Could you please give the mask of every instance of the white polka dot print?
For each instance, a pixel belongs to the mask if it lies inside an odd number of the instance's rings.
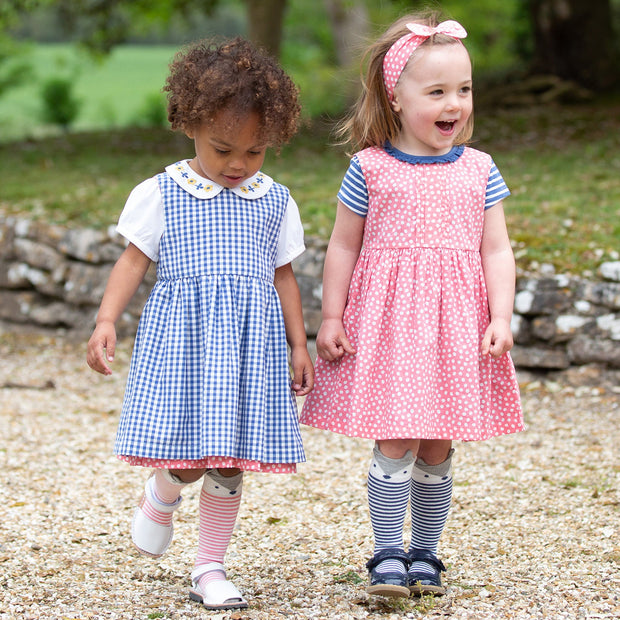
[[[381,149],[373,148],[357,153],[370,195],[363,247],[351,281],[344,317],[345,329],[358,354],[333,362],[317,361],[315,390],[306,398],[300,421],[305,424],[353,436],[377,439],[408,438],[478,440],[523,430],[518,383],[509,354],[497,359],[480,355],[480,342],[489,323],[488,302],[480,255],[486,185],[492,161],[488,155],[468,147],[454,163],[412,164],[398,160]]]

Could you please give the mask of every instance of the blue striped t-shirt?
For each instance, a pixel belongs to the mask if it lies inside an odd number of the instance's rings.
[[[366,182],[358,159],[355,155],[351,160],[350,165],[345,175],[338,193],[338,197],[349,209],[362,216],[366,216],[368,209],[368,192]],[[440,156],[413,156],[405,153],[387,144],[386,151],[401,161],[416,164],[444,163],[457,160],[464,151],[464,146],[456,146],[447,154]],[[510,191],[497,167],[493,161],[490,171],[486,189],[485,210],[493,206],[510,195]]]

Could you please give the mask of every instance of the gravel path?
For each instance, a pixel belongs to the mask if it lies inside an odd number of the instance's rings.
[[[197,538],[197,484],[189,487],[175,521],[175,539],[168,553],[158,561],[143,557],[132,548],[127,528],[147,472],[121,463],[110,454],[132,342],[120,343],[115,375],[106,379],[87,369],[84,359],[85,343],[51,335],[19,335],[0,328],[0,458],[3,474],[0,490],[0,618],[93,619],[214,618],[238,620],[408,618],[502,619],[507,618],[620,618],[620,395],[615,387],[574,387],[564,382],[535,382],[532,377],[523,377],[524,407],[529,430],[518,435],[456,446],[454,505],[442,540],[441,555],[447,567],[448,594],[444,598],[397,601],[366,596],[364,564],[373,548],[364,491],[371,444],[312,429],[303,430],[308,459],[296,475],[246,475],[241,514],[227,561],[230,575],[251,602],[244,612],[213,614],[188,600],[187,589]]]

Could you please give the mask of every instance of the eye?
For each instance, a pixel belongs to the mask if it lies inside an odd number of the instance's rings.
[[[443,90],[439,89],[438,89],[431,91],[429,94],[432,96],[440,96],[443,94]]]
[[[472,87],[470,86],[466,86],[461,88],[461,93],[467,95],[472,92]]]
[[[215,148],[214,147],[215,152],[219,155],[225,155],[229,153],[231,151]]]

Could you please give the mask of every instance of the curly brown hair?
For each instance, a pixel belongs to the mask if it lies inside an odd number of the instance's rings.
[[[212,122],[217,114],[224,109],[231,114],[233,123],[249,113],[257,113],[259,117],[259,135],[266,145],[276,147],[289,141],[296,132],[300,113],[300,105],[298,101],[298,89],[274,59],[244,39],[239,37],[225,42],[210,40],[199,41],[178,52],[170,66],[170,72],[163,90],[168,92],[168,119],[173,130],[189,131],[206,122]]]

